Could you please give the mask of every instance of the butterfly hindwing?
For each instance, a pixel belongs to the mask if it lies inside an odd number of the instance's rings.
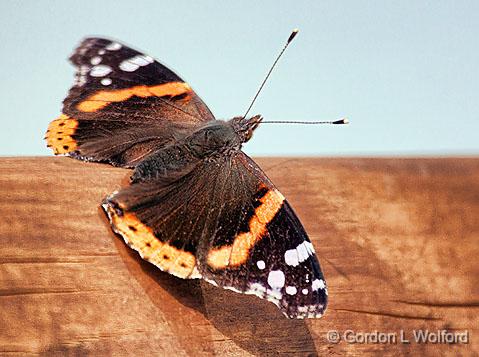
[[[161,269],[173,275],[183,278],[199,278],[198,261],[200,242],[215,222],[215,218],[209,210],[208,199],[215,192],[211,181],[218,172],[218,166],[210,162],[192,163],[195,168],[189,173],[183,175],[183,167],[179,167],[179,172],[171,171],[167,177],[157,177],[157,173],[145,166],[140,166],[135,170],[133,177],[139,176],[147,179],[141,180],[126,187],[106,198],[103,207],[108,216],[114,231],[122,236],[126,243],[139,252],[141,256]]]
[[[311,242],[289,204],[254,162],[242,153],[232,158],[222,158],[215,162],[201,162],[190,172],[174,181],[154,179],[132,184],[109,197],[104,204],[114,230],[121,235],[129,245],[139,252],[146,259],[165,271],[183,278],[197,278],[202,277],[213,284],[242,293],[253,294],[273,302],[289,317],[319,317],[324,312],[327,301],[327,292],[324,279]]]
[[[70,59],[77,69],[75,83],[64,102],[63,114],[50,124],[46,137],[48,145],[54,150],[55,154],[68,154],[82,159],[108,162],[119,166],[132,167],[155,150],[189,133],[200,124],[215,119],[211,112],[186,82],[170,70],[152,58],[117,42],[99,38],[87,38],[77,48]]]

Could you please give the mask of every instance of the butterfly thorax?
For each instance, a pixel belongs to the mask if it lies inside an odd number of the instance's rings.
[[[185,138],[185,146],[194,156],[200,159],[205,159],[210,157],[219,156],[239,150],[242,143],[240,138],[229,121],[215,120],[210,122],[206,125],[193,132],[192,134]]]
[[[253,132],[260,123],[262,118],[258,115],[248,119],[241,117],[236,117],[228,121],[215,120],[208,123],[194,132],[186,138],[185,144],[194,155],[200,158],[212,158],[219,156],[231,155],[240,150],[243,143],[247,142],[252,136]]]

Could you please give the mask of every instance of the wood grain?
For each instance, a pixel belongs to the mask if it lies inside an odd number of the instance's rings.
[[[479,355],[479,159],[442,158],[438,159],[328,159],[266,158],[257,160],[295,208],[311,237],[329,283],[330,305],[324,318],[316,320],[288,320],[271,304],[256,298],[222,290],[200,281],[185,281],[161,272],[142,260],[112,233],[99,205],[104,196],[128,182],[129,171],[98,164],[84,163],[66,158],[0,158],[0,355],[211,355],[336,355],[340,354],[423,355]],[[330,343],[325,336],[328,330],[366,332],[404,333],[411,338],[414,329],[469,331],[469,344],[428,344]]]

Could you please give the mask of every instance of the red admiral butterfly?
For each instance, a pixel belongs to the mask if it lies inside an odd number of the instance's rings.
[[[242,145],[249,140],[262,120],[261,116],[236,117],[228,121],[217,120],[191,87],[173,72],[152,58],[117,42],[99,38],[86,38],[69,58],[77,68],[75,84],[64,101],[63,114],[49,124],[46,139],[55,154],[65,154],[80,160],[102,162],[134,170],[130,185],[108,196],[102,204],[114,231],[144,258],[164,271],[184,279],[202,278],[215,285],[241,293],[257,295],[276,304],[286,316],[293,318],[321,317],[326,307],[328,294],[325,281],[312,244],[291,206],[254,161],[241,151]]]

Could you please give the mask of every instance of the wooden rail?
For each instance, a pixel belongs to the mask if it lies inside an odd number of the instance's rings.
[[[328,159],[266,158],[257,160],[292,204],[310,234],[329,284],[330,305],[325,316],[317,320],[288,320],[271,304],[257,298],[223,290],[200,281],[185,281],[161,272],[141,259],[112,233],[99,205],[104,196],[128,182],[129,171],[108,166],[52,157],[48,158],[0,158],[0,355],[81,355],[89,353],[96,355],[274,355],[278,354],[325,355],[377,353],[395,355],[479,354],[479,159]],[[468,344],[414,343],[413,332],[420,329],[434,331],[445,329],[453,334],[468,330]],[[359,343],[344,342],[347,329],[359,333],[389,333],[398,335],[395,343]],[[338,343],[328,342],[327,333],[335,329],[343,339]],[[406,344],[399,341],[401,330],[412,343]]]

